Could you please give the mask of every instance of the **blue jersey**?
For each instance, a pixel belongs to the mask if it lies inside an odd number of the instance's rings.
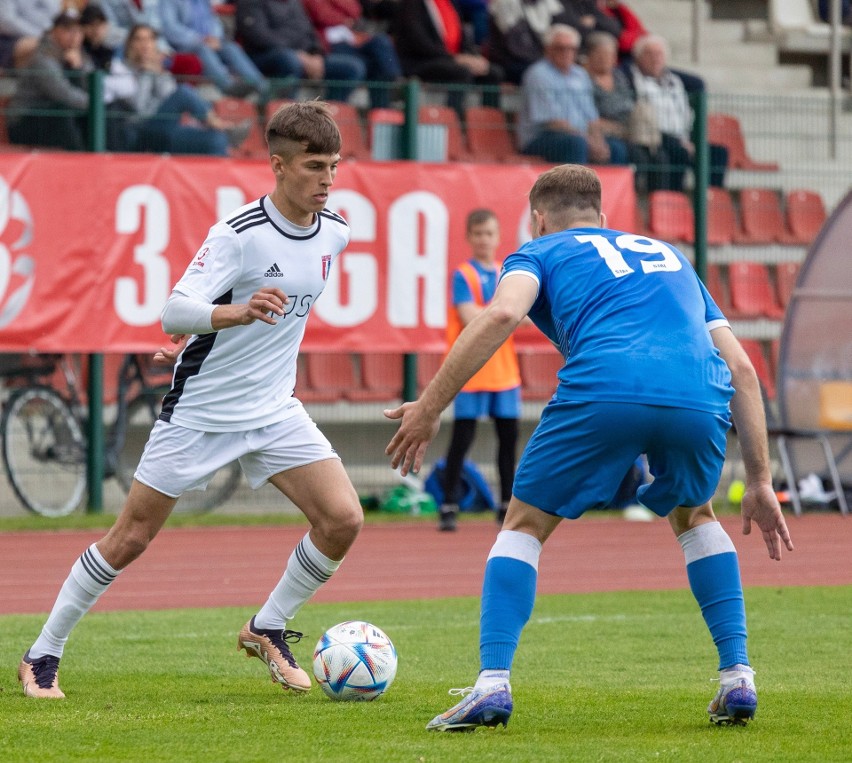
[[[714,413],[726,413],[733,391],[729,369],[711,340],[710,329],[728,324],[686,258],[674,247],[650,238],[599,228],[574,228],[530,241],[504,260],[503,277],[532,277],[540,284],[537,298],[528,316],[560,348],[567,361],[558,374],[557,401],[600,401],[627,402],[694,409]]]
[[[483,302],[486,304],[490,302],[496,290],[499,273],[499,268],[488,269],[472,258],[469,263],[476,271],[479,276],[481,286]],[[452,305],[457,305],[476,301],[469,284],[461,271],[457,270],[453,273],[452,288]]]

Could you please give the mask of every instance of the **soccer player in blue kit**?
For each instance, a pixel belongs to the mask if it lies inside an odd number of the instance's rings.
[[[522,456],[505,522],[487,558],[481,604],[479,677],[459,703],[429,722],[427,730],[450,731],[506,724],[513,710],[510,671],[521,633],[533,610],[540,549],[560,521],[609,504],[624,474],[639,455],[646,453],[654,481],[638,489],[639,502],[669,521],[685,556],[688,581],[719,653],[720,686],[707,711],[716,724],[743,724],[755,716],[757,697],[748,655],[745,608],[736,549],[713,513],[710,502],[719,482],[731,418],[736,426],[746,472],[742,533],[749,534],[753,520],[761,531],[771,559],[780,560],[782,545],[794,549],[772,486],[763,406],[757,375],[729,325],[682,254],[665,242],[608,229],[601,208],[601,184],[593,170],[577,165],[561,165],[541,174],[529,193],[533,240],[505,259],[503,275],[492,303],[469,323],[420,399],[384,413],[401,424],[385,451],[403,474],[420,471],[427,446],[437,433],[440,413],[526,314],[561,350],[567,361],[558,374],[558,386]]]

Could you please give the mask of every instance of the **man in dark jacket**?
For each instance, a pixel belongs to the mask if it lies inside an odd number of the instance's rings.
[[[359,57],[345,53],[331,52],[324,56],[321,42],[300,0],[237,0],[236,21],[237,33],[246,52],[261,72],[270,77],[312,80],[325,80],[351,83],[366,80],[366,65]],[[352,84],[329,88],[328,100],[346,100],[352,89]]]

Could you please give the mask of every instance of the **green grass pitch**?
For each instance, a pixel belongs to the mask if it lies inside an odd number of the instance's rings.
[[[852,631],[852,587],[748,589],[750,647],[759,693],[758,717],[747,727],[717,728],[708,722],[705,709],[715,690],[715,650],[687,591],[541,596],[522,639],[513,672],[515,711],[508,728],[464,734],[426,733],[425,722],[454,703],[446,690],[472,683],[477,671],[478,600],[474,598],[307,606],[291,625],[307,633],[293,651],[309,671],[313,646],[324,629],[344,619],[367,619],[385,630],[397,646],[400,659],[397,679],[386,695],[371,703],[334,703],[317,688],[304,697],[283,692],[269,681],[262,663],[236,652],[236,634],[251,612],[242,608],[148,612],[92,613],[79,625],[67,647],[60,674],[66,701],[33,701],[22,696],[14,673],[22,652],[38,632],[44,616],[4,616],[0,623],[0,761],[222,761],[412,761],[678,761],[851,761],[852,750],[849,636]]]

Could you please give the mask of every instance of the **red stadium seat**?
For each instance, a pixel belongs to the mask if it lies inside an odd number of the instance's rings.
[[[347,396],[350,400],[359,401],[397,400],[402,398],[403,378],[403,353],[367,353],[360,356],[361,385],[357,388],[347,392]]]
[[[728,270],[731,305],[742,317],[755,318],[764,317],[774,319],[779,319],[783,317],[785,311],[779,305],[776,300],[768,269],[764,264],[751,262],[734,262],[729,265]]]
[[[465,112],[465,118],[467,129],[468,146],[474,159],[479,161],[503,163],[528,163],[541,160],[534,157],[521,155],[516,152],[513,139],[503,111],[495,107],[468,107]]]
[[[707,239],[709,245],[724,245],[734,243],[740,236],[739,225],[734,204],[729,192],[725,188],[707,187]]]
[[[801,265],[797,262],[784,262],[776,264],[776,277],[775,281],[776,289],[776,295],[779,306],[785,309],[789,303],[791,297],[796,284]]]
[[[419,108],[418,117],[419,124],[444,126],[447,130],[447,160],[452,161],[471,161],[472,156],[465,146],[464,137],[457,113],[452,107],[433,105],[424,105]]]
[[[761,385],[763,386],[769,399],[773,400],[776,394],[775,381],[761,343],[760,341],[752,339],[741,339],[740,343],[751,361],[754,367]]]
[[[726,285],[723,279],[720,266],[716,264],[711,263],[707,265],[706,276],[704,280],[704,285],[716,304],[722,311],[729,320],[734,318]]]
[[[370,152],[365,139],[360,117],[355,107],[343,102],[328,102],[328,106],[340,130],[342,143],[340,155],[343,159],[364,160],[370,160]]]
[[[537,352],[528,352],[518,353],[522,382],[522,395],[524,399],[533,400],[546,400],[551,398],[555,391],[558,382],[556,374],[564,364],[564,358],[554,350],[544,350]]]
[[[799,189],[788,192],[785,199],[786,217],[788,229],[794,242],[805,245],[810,245],[816,237],[827,219],[827,213],[822,199],[819,193],[812,191]]]
[[[443,353],[420,353],[417,357],[417,383],[418,391],[422,391],[432,379],[440,367],[444,356]]]
[[[249,158],[261,158],[268,155],[264,134],[260,127],[258,111],[254,103],[243,99],[231,97],[222,97],[213,104],[214,113],[222,119],[232,124],[239,124],[243,122],[250,122],[250,128],[248,134],[241,145],[231,150],[234,156]]]
[[[725,146],[728,151],[728,167],[735,169],[766,171],[778,171],[779,165],[775,162],[759,162],[754,160],[748,155],[741,126],[738,119],[732,115],[720,113],[710,113],[708,117],[708,143]]]
[[[740,198],[740,208],[743,232],[743,243],[764,244],[776,243],[787,244],[795,243],[792,236],[787,232],[785,225],[778,194],[774,190],[757,188],[746,188],[741,191]]]
[[[694,243],[694,215],[691,201],[684,193],[677,191],[660,191],[649,193],[649,228],[652,236],[668,241]]]
[[[357,388],[358,384],[351,355],[347,353],[309,353],[305,355],[303,379],[299,380],[297,384],[299,390],[298,397],[305,402],[312,401],[334,402],[344,399],[350,391]],[[302,381],[307,383],[302,387]]]

